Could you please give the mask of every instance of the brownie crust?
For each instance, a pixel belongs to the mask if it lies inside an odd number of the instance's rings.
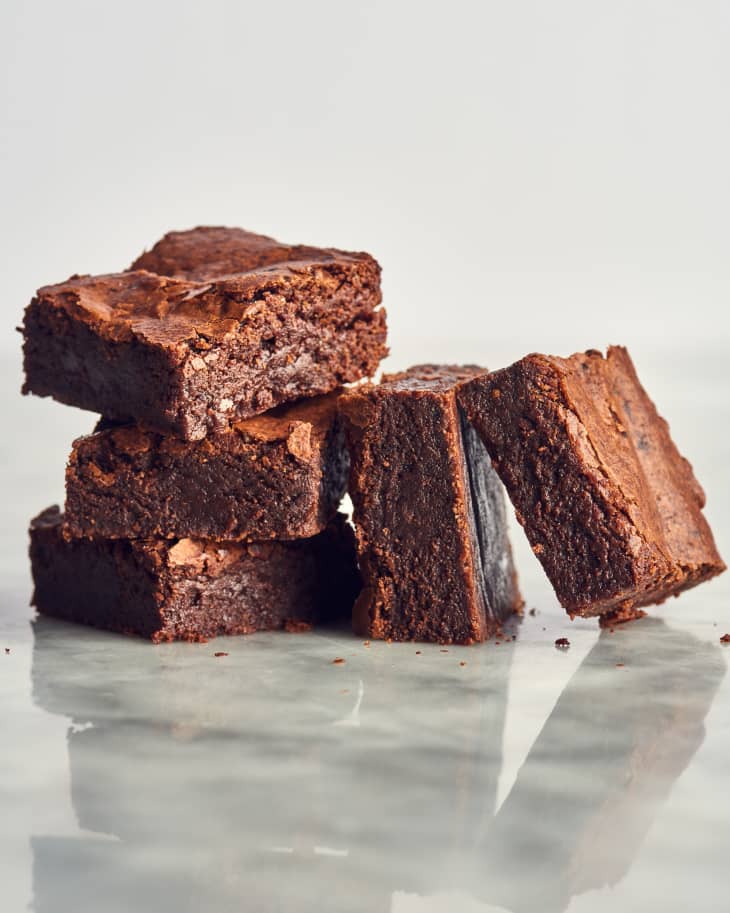
[[[706,499],[689,463],[679,453],[664,421],[642,387],[626,348],[610,347],[606,357],[594,349],[564,359],[534,354],[503,370],[473,378],[460,387],[459,400],[469,420],[476,427],[511,498],[516,513],[563,606],[572,615],[590,616],[629,610],[662,601],[725,570],[702,510]]]
[[[386,375],[380,385],[360,385],[341,398],[352,462],[349,490],[353,503],[363,590],[354,608],[353,623],[356,633],[374,638],[468,644],[485,640],[498,630],[502,621],[521,606],[507,533],[503,492],[480,439],[463,422],[457,408],[455,391],[458,382],[482,372],[480,368],[424,365],[399,374]]]
[[[337,407],[338,394],[329,394],[236,423],[228,431],[212,434],[201,441],[189,442],[132,425],[106,427],[74,442],[66,473],[65,528],[71,536],[132,539],[156,537],[254,541],[258,540],[308,538],[322,531],[335,514],[346,488],[349,460]]]
[[[121,633],[138,635],[156,642],[177,640],[201,641],[220,635],[243,634],[348,618],[359,587],[352,532],[341,514],[318,536],[293,542],[229,543],[188,539],[106,540],[70,539],[63,535],[63,515],[53,506],[31,521],[30,552],[35,587],[33,603],[42,614]]]
[[[61,284],[40,288],[25,312],[23,331],[26,380],[22,390],[97,412],[115,421],[132,421],[194,441],[233,422],[300,398],[328,393],[345,383],[371,376],[386,353],[385,311],[381,308],[380,267],[369,254],[284,245],[239,229],[200,229],[168,235],[135,263],[146,265],[124,273],[96,276],[76,276]]]

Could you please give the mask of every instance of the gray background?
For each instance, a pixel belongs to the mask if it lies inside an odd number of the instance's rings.
[[[35,287],[79,271],[112,270],[124,265],[166,230],[204,223],[243,225],[281,238],[372,250],[384,264],[394,352],[414,333],[427,340],[423,355],[439,357],[442,336],[465,339],[469,353],[488,359],[491,339],[519,339],[518,350],[549,345],[566,350],[618,340],[642,345],[660,339],[724,342],[730,274],[728,239],[730,135],[730,6],[720,0],[523,2],[288,2],[66,2],[3,0],[0,57],[3,68],[3,236],[6,328]]]

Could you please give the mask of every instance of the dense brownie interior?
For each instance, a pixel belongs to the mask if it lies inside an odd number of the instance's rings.
[[[481,369],[431,366],[420,366],[402,374],[385,376],[381,384],[356,387],[342,401],[352,461],[350,485],[364,588],[354,610],[355,630],[373,637],[467,643],[486,639],[520,603],[504,519],[503,495],[498,482],[488,478],[492,471],[482,443],[470,435],[465,446],[455,396],[455,384]]]
[[[189,442],[133,426],[110,426],[74,442],[66,476],[65,524],[71,535],[120,538],[160,537],[167,538],[190,537],[231,540],[293,539],[313,536],[324,528],[335,513],[345,490],[349,461],[337,408],[337,393],[282,407],[267,414],[236,423],[227,431],[210,435],[202,441]]]
[[[175,640],[197,641],[224,634],[245,634],[299,622],[309,623],[347,617],[359,587],[352,534],[341,515],[320,535],[291,542],[238,543],[210,542],[192,539],[94,540],[63,536],[63,518],[57,508],[49,508],[31,523],[31,558],[35,587],[33,603],[42,614],[160,641]]]
[[[545,568],[562,604],[573,614],[596,615],[660,601],[720,572],[724,568],[701,510],[705,499],[687,461],[680,456],[663,421],[641,386],[626,350],[613,346],[605,357],[593,350],[564,359],[532,354],[506,369],[472,379],[462,386],[459,398],[468,417],[479,432],[508,491],[530,543]]]

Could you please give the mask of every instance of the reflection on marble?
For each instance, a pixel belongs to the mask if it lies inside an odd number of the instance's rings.
[[[332,665],[333,649],[329,640],[310,636],[289,638],[290,650],[281,650],[282,637],[258,637],[240,665],[211,659],[212,651],[179,646],[155,651],[132,643],[133,656],[89,634],[78,645],[50,619],[36,621],[32,684],[37,703],[74,720],[68,736],[73,804],[83,830],[119,838],[114,844],[34,839],[34,893],[38,912],[75,908],[76,891],[92,894],[104,883],[97,874],[106,867],[126,871],[130,883],[157,883],[147,900],[135,897],[135,909],[160,910],[159,885],[168,885],[164,909],[239,910],[244,897],[252,910],[388,911],[394,889],[429,891],[441,888],[444,870],[472,851],[482,830],[494,815],[511,652],[505,651],[472,671],[468,687],[455,687],[454,674],[434,677],[428,663],[393,663],[384,649],[368,652],[367,678]]]
[[[581,892],[618,881],[626,874],[661,804],[703,740],[703,722],[726,669],[721,649],[651,619],[632,625],[631,637],[603,633],[567,685],[528,754],[505,801],[496,809],[513,644],[443,654],[438,648],[374,644],[369,650],[347,635],[259,635],[222,647],[180,645],[158,648],[40,618],[34,623],[33,698],[41,708],[71,718],[68,734],[72,799],[82,836],[32,838],[34,909],[39,913],[74,911],[256,911],[375,913],[397,909],[418,911],[421,898],[456,891],[474,900],[478,910],[561,911]],[[214,659],[213,649],[230,649],[230,656]],[[337,655],[347,658],[344,666],[331,665]],[[437,909],[459,910],[451,901]]]
[[[668,627],[658,620],[647,618],[633,626],[629,638],[620,639],[605,630],[563,692],[533,746],[512,789],[498,813],[478,854],[481,863],[480,884],[487,878],[497,886],[490,897],[516,913],[565,911],[572,896],[620,881],[628,871],[661,804],[702,743],[706,716],[727,668],[720,648]],[[628,672],[628,666],[641,669],[640,679]]]

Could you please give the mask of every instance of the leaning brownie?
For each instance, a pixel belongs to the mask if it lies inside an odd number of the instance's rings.
[[[521,606],[506,528],[504,496],[481,440],[459,417],[455,393],[458,383],[483,371],[479,368],[425,365],[383,378],[382,384],[358,386],[341,398],[352,462],[349,491],[353,501],[363,590],[354,609],[355,632],[375,638],[465,643],[484,641],[498,629],[502,621]]]
[[[339,514],[324,532],[312,538],[290,542],[228,543],[189,539],[104,540],[70,539],[63,534],[63,518],[57,508],[49,508],[32,521],[30,554],[35,587],[33,603],[42,614],[127,634],[136,634],[156,642],[176,640],[199,641],[219,635],[241,634],[349,617],[359,586],[352,534]]]
[[[385,353],[385,312],[380,307],[380,267],[369,254],[287,245],[238,229],[200,228],[167,236],[123,274],[77,277],[40,289],[24,314],[25,391],[98,412],[113,420],[139,422],[164,433],[172,433],[194,441],[237,420],[259,414],[279,404],[332,391],[343,384],[372,375]]]
[[[211,434],[202,441],[189,442],[134,426],[107,427],[74,442],[66,474],[65,526],[71,535],[110,538],[193,538],[237,540],[289,539],[310,537],[322,531],[334,515],[345,491],[349,462],[337,406],[338,394],[329,394],[235,423],[228,431]]]
[[[474,423],[513,502],[518,518],[567,612],[587,616],[618,612],[623,617],[635,607],[659,602],[722,572],[725,567],[716,549],[710,529],[701,511],[706,500],[688,462],[680,455],[663,420],[640,383],[626,349],[612,346],[605,357],[594,349],[565,359],[532,354],[506,369],[471,379],[462,386],[459,399],[470,421]]]

